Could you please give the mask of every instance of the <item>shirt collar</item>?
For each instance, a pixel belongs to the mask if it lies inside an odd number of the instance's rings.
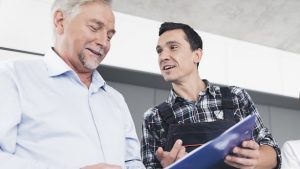
[[[204,84],[205,82],[206,88],[203,92],[204,94],[207,93],[208,93],[215,97],[216,96],[216,92],[215,88],[207,79],[203,79]],[[201,91],[200,94],[202,93]]]
[[[94,70],[93,74],[92,75],[92,84],[95,85],[95,89],[97,89],[101,88],[106,91],[107,89],[107,84],[103,78],[97,70]]]
[[[76,74],[65,62],[54,50],[53,48],[50,48],[46,53],[43,59],[46,65],[48,73],[48,75],[52,77],[61,75],[67,72],[72,72],[75,74]],[[94,70],[92,76],[92,81],[91,85],[93,85],[93,87],[96,91],[99,88],[103,88],[103,90],[106,90],[106,83],[105,81],[97,70]]]
[[[216,91],[212,84],[207,80],[205,79],[201,80],[205,83],[206,87],[206,89],[205,90],[200,92],[199,95],[200,96],[205,95],[206,93],[210,94],[215,97],[216,95]],[[167,102],[171,104],[174,104],[176,101],[184,99],[182,98],[181,97],[177,95],[173,89],[171,89],[170,94],[166,101]]]
[[[66,64],[62,58],[58,56],[58,54],[52,49],[54,48],[50,48],[46,53],[44,57],[44,61],[46,65],[49,77],[50,76],[57,76],[63,74],[67,72],[72,71],[72,69]]]

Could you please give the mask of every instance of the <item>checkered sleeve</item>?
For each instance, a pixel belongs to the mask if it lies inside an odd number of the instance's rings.
[[[144,118],[144,120],[142,128],[142,133],[141,148],[142,160],[144,164],[147,169],[158,169],[162,168],[159,161],[158,160],[155,156],[155,151],[156,153],[157,148],[161,146],[161,142],[160,140],[159,133],[157,133],[157,122],[154,121],[157,121],[156,117],[153,115],[155,110],[151,109],[150,109],[145,113]]]
[[[256,107],[249,94],[243,89],[241,89],[238,95],[239,105],[239,106],[241,109],[241,113],[244,117],[250,114],[255,114],[256,116],[256,123],[255,128],[253,134],[255,141],[260,145],[268,145],[272,147],[273,147],[276,152],[277,156],[277,168],[281,168],[281,152],[279,147],[277,143],[270,132],[264,125],[261,117]]]

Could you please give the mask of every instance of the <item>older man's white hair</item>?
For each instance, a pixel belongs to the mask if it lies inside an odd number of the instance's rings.
[[[56,11],[60,11],[64,13],[64,15],[68,16],[68,17],[76,15],[79,10],[80,7],[86,4],[96,2],[101,2],[107,5],[111,6],[112,0],[55,0],[53,4],[51,9],[52,13],[52,16],[54,16],[54,14]],[[54,27],[53,29],[55,29]]]

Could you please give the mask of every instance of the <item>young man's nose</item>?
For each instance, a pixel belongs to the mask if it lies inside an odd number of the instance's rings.
[[[160,55],[160,59],[163,60],[171,58],[170,57],[170,52],[167,50],[165,50],[161,52]]]

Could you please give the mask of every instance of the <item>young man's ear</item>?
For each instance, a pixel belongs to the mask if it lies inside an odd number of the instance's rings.
[[[199,48],[195,50],[194,53],[194,63],[196,63],[196,64],[200,62],[202,57],[202,49]]]
[[[57,10],[56,12],[55,10],[54,17],[54,24],[56,33],[61,35],[62,34],[64,33],[64,21],[63,23],[64,19],[64,15],[62,11],[61,10]]]

